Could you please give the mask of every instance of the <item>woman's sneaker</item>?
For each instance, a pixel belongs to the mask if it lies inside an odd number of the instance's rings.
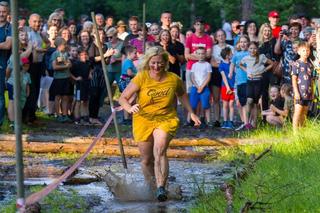
[[[227,129],[234,129],[234,126],[233,121],[228,121],[227,124]]]
[[[239,127],[234,130],[239,131],[240,131],[244,129],[246,126],[245,122],[244,124],[243,122]]]
[[[158,187],[156,192],[156,196],[159,202],[163,202],[167,200],[167,193],[164,187],[162,186],[160,187]]]

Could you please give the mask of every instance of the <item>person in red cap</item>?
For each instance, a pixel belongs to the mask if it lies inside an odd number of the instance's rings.
[[[277,39],[279,36],[279,34],[281,30],[281,26],[278,26],[279,20],[280,20],[280,16],[278,12],[276,11],[270,11],[268,15],[268,18],[272,29],[272,33],[273,37]]]

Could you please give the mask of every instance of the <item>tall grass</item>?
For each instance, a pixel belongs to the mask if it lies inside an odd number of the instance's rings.
[[[253,170],[250,172],[245,180],[240,180],[235,182],[235,190],[233,204],[234,208],[234,212],[238,212],[249,202],[255,204],[251,210],[254,212],[266,211],[275,212],[320,212],[320,182],[320,123],[316,121],[310,121],[307,126],[294,135],[289,126],[281,130],[268,127],[263,128],[246,136],[254,139],[267,139],[271,141],[278,139],[272,145],[272,151],[257,162]],[[261,143],[254,145],[244,145],[236,148],[220,150],[220,159],[228,161],[241,162],[248,162],[251,154],[257,155],[270,146],[270,143]],[[201,196],[191,212],[224,212],[227,206],[223,192],[218,191]]]

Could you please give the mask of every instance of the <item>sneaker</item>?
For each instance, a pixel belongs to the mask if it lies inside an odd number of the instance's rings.
[[[242,123],[239,127],[234,130],[239,131],[245,128],[246,124],[244,123]]]
[[[214,123],[214,127],[220,127],[221,125],[219,121],[215,121]]]
[[[228,121],[227,124],[227,129],[234,129],[234,126],[233,121]]]
[[[158,187],[156,192],[156,196],[159,202],[163,202],[167,200],[167,193],[164,187],[162,186],[160,187]]]
[[[224,121],[221,127],[221,128],[226,129],[228,128],[228,121]]]
[[[10,127],[12,129],[14,129],[14,122],[10,122],[9,128]]]

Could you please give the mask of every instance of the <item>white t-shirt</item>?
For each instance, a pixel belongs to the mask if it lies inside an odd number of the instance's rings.
[[[221,28],[225,31],[226,35],[226,40],[232,40],[232,29],[230,23],[226,22],[222,25],[224,26]]]
[[[225,48],[225,47],[221,48],[218,44],[214,45],[213,44],[212,58],[218,63],[219,63],[223,60],[221,56],[221,50]],[[234,49],[231,45],[227,44],[226,43],[226,47],[228,47],[231,49],[232,53],[234,53]]]
[[[256,58],[249,55],[244,57],[241,61],[240,63],[244,65],[247,69],[247,75],[253,75],[255,79],[260,78],[262,78],[262,73],[266,71],[265,65],[267,61],[267,59],[265,55],[264,54],[260,54],[258,63],[256,63]]]
[[[198,86],[201,86],[206,79],[208,75],[209,74],[213,71],[212,70],[211,64],[205,61],[203,62],[197,62],[192,65],[191,73],[194,73],[194,79]]]

